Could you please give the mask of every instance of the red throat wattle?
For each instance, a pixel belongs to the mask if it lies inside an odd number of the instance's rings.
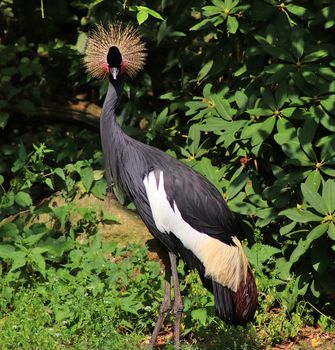
[[[121,73],[124,74],[126,73],[126,66],[124,62],[122,62],[121,65]]]
[[[106,62],[105,64],[104,62],[103,67],[107,74],[108,76],[110,73],[110,69],[108,64]]]

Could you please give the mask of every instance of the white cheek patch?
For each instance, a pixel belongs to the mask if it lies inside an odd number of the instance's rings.
[[[232,238],[236,246],[231,246],[211,237],[205,233],[197,231],[184,220],[175,202],[172,208],[168,200],[164,186],[164,174],[160,170],[157,181],[153,170],[144,179],[144,184],[155,224],[158,230],[162,233],[172,233],[181,241],[186,248],[192,251],[203,264],[206,272],[206,276],[210,277],[217,282],[228,287],[236,292],[241,282],[246,280],[248,263],[239,240],[235,237]]]

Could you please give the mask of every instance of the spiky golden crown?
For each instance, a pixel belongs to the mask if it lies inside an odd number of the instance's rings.
[[[126,69],[126,73],[131,77],[134,77],[144,66],[146,54],[145,44],[141,41],[141,36],[137,30],[131,25],[124,25],[120,22],[115,24],[109,24],[106,28],[101,24],[97,24],[95,28],[90,35],[88,39],[84,60],[87,72],[88,72],[93,76],[102,79],[107,78],[107,73],[104,68],[104,66],[107,62],[107,55],[111,46],[116,46],[119,50],[122,56],[122,61]]]

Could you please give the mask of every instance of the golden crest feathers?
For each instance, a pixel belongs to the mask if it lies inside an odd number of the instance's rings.
[[[89,36],[85,53],[84,62],[87,72],[93,76],[100,79],[108,77],[103,65],[107,63],[107,55],[111,46],[116,46],[119,50],[122,56],[122,61],[126,68],[126,72],[130,77],[134,77],[144,66],[146,54],[145,44],[141,41],[141,36],[137,30],[131,25],[124,26],[121,22],[114,24],[109,24],[106,28],[101,24],[97,24],[95,28]]]

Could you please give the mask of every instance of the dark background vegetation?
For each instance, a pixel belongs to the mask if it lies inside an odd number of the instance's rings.
[[[243,228],[245,248],[258,280],[260,305],[253,328],[248,333],[252,340],[231,345],[231,349],[251,349],[260,347],[253,342],[274,343],[293,337],[304,324],[319,325],[325,330],[333,329],[335,285],[335,133],[335,6],[331,0],[302,1],[249,0],[175,1],[166,0],[151,2],[95,0],[51,1],[3,0],[0,5],[0,325],[4,349],[20,341],[23,348],[35,340],[37,348],[90,348],[108,346],[109,335],[113,334],[115,350],[123,346],[123,334],[134,334],[134,344],[138,344],[151,329],[161,294],[158,264],[148,260],[144,247],[117,248],[116,244],[100,242],[97,223],[114,223],[114,216],[92,208],[78,209],[74,203],[78,193],[104,199],[106,192],[99,136],[93,128],[61,116],[60,109],[86,100],[101,106],[106,90],[106,82],[96,81],[87,76],[82,61],[87,35],[96,22],[120,21],[137,25],[147,46],[148,56],[145,68],[134,80],[128,80],[118,111],[119,121],[130,135],[166,151],[199,171],[212,181],[222,193]],[[228,331],[218,325],[213,313],[212,299],[204,290],[190,286],[198,278],[191,273],[190,281],[185,277],[184,291],[190,295],[185,308],[193,311],[185,318],[184,337],[201,343],[209,329],[222,338]],[[23,314],[30,318],[33,310],[39,310],[44,317],[26,325],[17,333],[9,331]],[[106,251],[126,259],[122,265],[106,259]],[[50,206],[50,197],[62,197],[62,205]],[[137,266],[142,274],[133,276],[132,272]],[[44,333],[43,339],[36,336],[42,329]],[[24,308],[33,300],[32,310]],[[125,290],[124,283],[128,280],[132,281]],[[88,240],[77,240],[84,235]]]

